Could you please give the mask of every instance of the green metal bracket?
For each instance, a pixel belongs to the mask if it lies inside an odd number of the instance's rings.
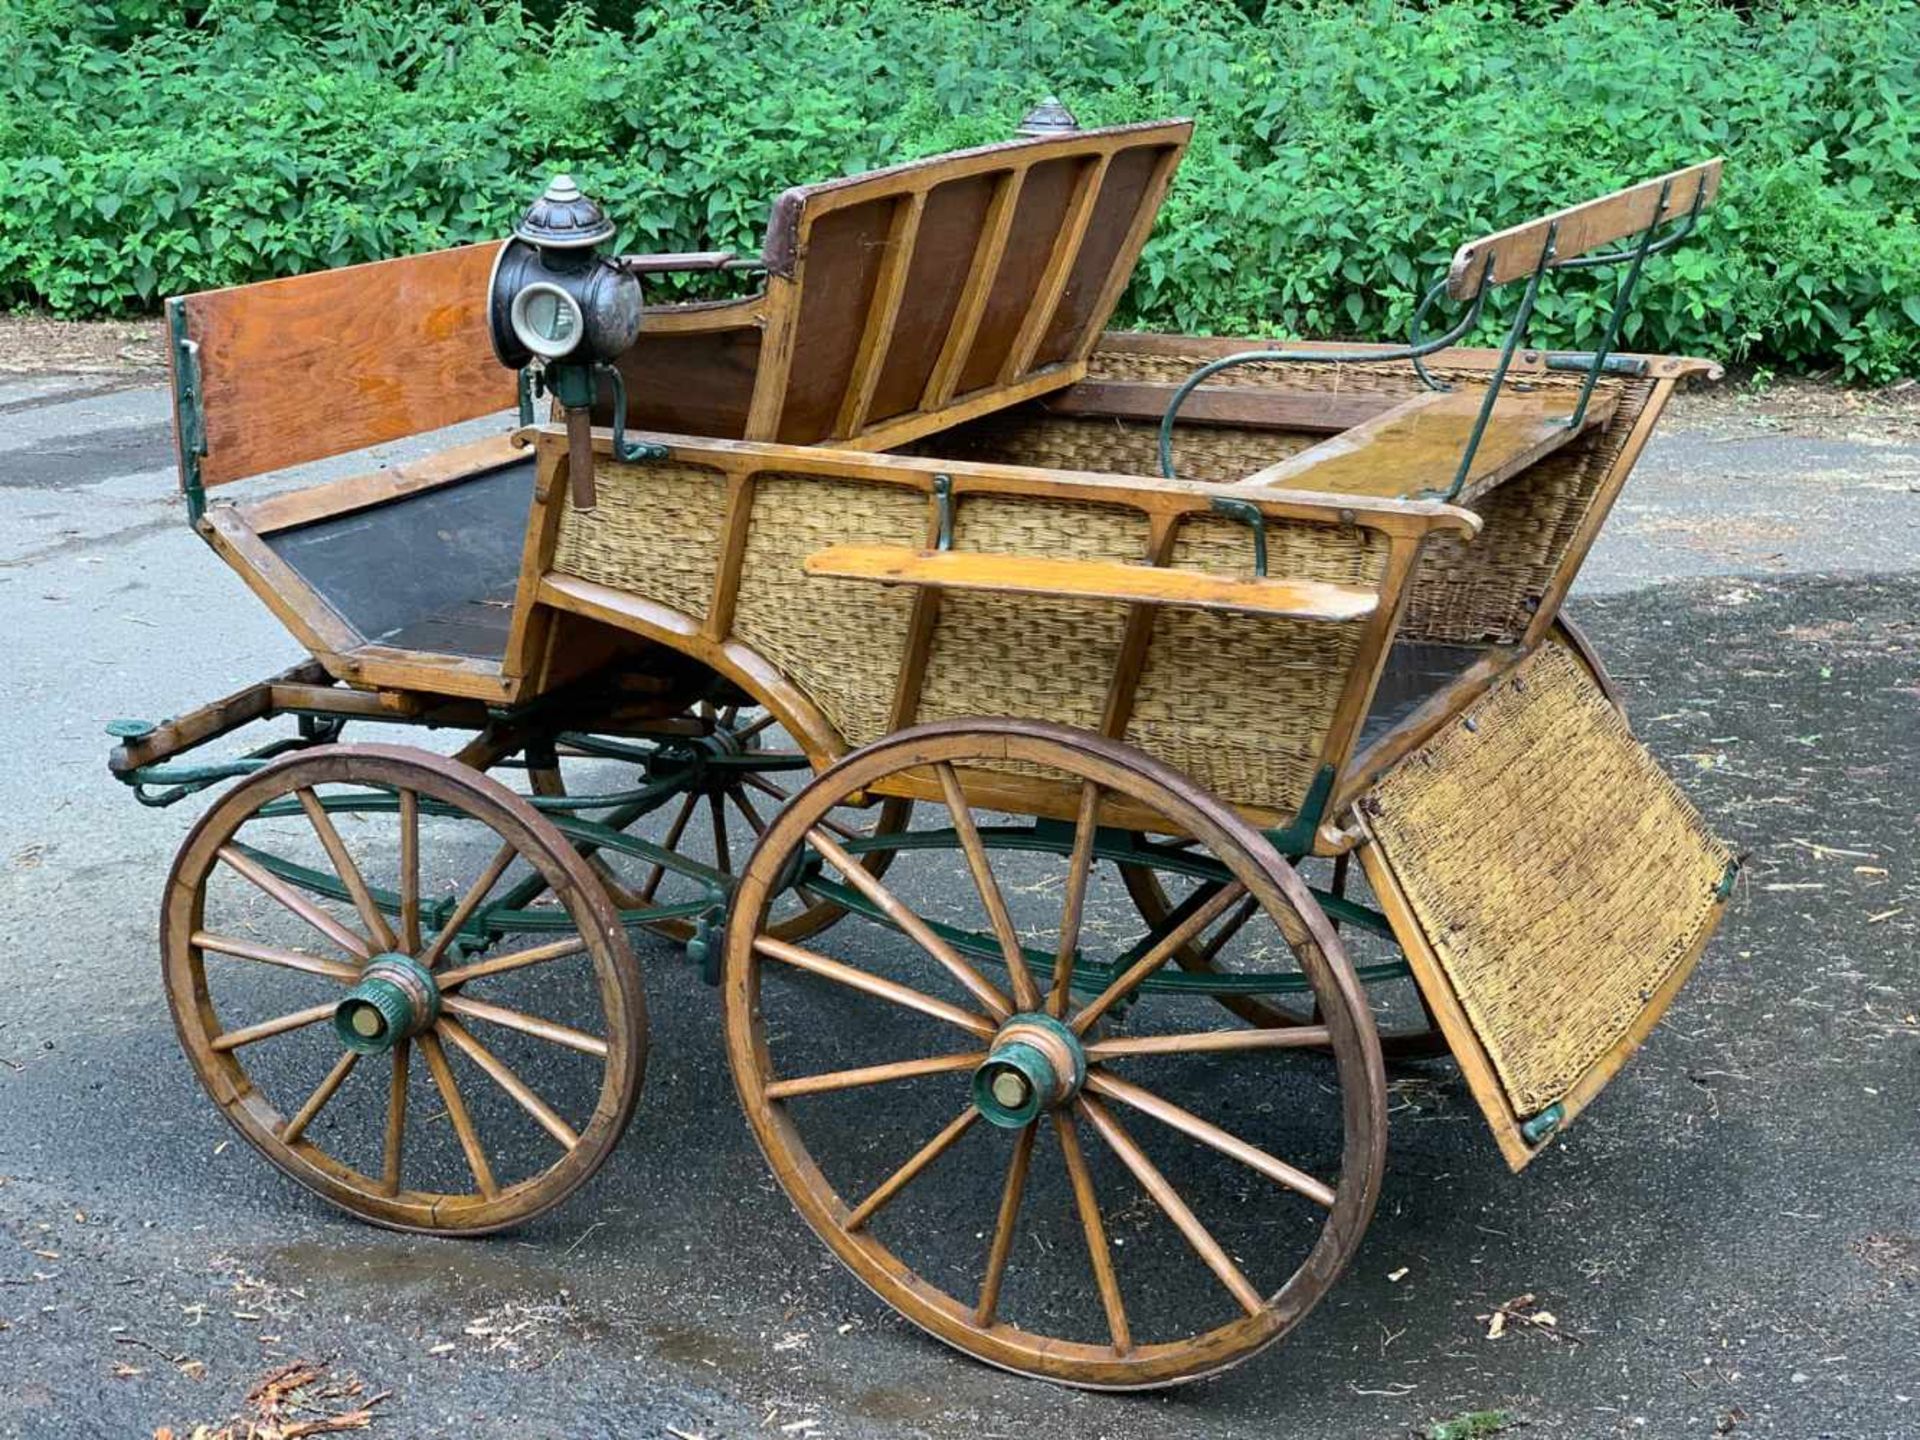
[[[517,371],[517,391],[518,423],[522,428],[531,427],[536,423],[535,400],[538,379],[532,367],[526,366]]]
[[[1225,497],[1215,497],[1211,502],[1211,508],[1220,513],[1248,524],[1252,528],[1254,540],[1254,570],[1256,578],[1266,578],[1268,573],[1268,547],[1264,512],[1253,502]]]
[[[1336,776],[1334,766],[1322,765],[1316,773],[1295,817],[1286,826],[1264,832],[1268,839],[1282,854],[1291,857],[1310,853],[1319,827],[1323,820]]]
[[[936,549],[943,552],[951,550],[953,535],[953,482],[950,474],[940,473],[933,477],[932,486],[937,512]]]
[[[1521,1124],[1520,1128],[1522,1136],[1529,1144],[1537,1147],[1553,1136],[1565,1122],[1564,1106],[1559,1102],[1555,1102]]]
[[[171,369],[181,483],[190,526],[196,527],[205,512],[206,498],[200,463],[207,453],[204,401],[198,343],[189,336],[183,298],[172,298],[166,304],[173,363]]]
[[[1717,902],[1723,902],[1730,897],[1734,889],[1742,867],[1741,859],[1737,857],[1728,861],[1722,876],[1713,892],[1713,899]]]

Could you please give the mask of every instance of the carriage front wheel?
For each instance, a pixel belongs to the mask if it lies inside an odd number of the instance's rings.
[[[179,1038],[203,1085],[238,1133],[294,1180],[366,1220],[402,1230],[481,1233],[523,1221],[558,1204],[597,1170],[629,1121],[641,1086],[647,1027],[640,976],[615,910],[589,866],[554,826],[498,782],[443,757],[401,746],[338,745],[304,751],[268,766],[228,791],[188,835],[169,876],[162,921],[163,974]]]
[[[745,869],[729,921],[724,978],[728,1055],[748,1120],[782,1187],[835,1254],[879,1297],[939,1339],[1005,1369],[1086,1387],[1128,1389],[1177,1383],[1228,1368],[1286,1334],[1330,1286],[1353,1254],[1374,1206],[1385,1154],[1385,1082],[1378,1036],[1337,934],[1291,868],[1256,830],[1177,772],[1125,746],[1062,727],[983,718],[917,727],[860,750],[817,779],[773,819]],[[1177,950],[1225,923],[1239,927],[1243,969],[1305,974],[1320,1016],[1314,1025],[1266,1029],[1221,1010],[1207,978],[1168,965]],[[820,821],[851,795],[897,793],[905,785],[941,799],[919,806],[883,882]],[[1146,928],[1126,896],[1118,865],[1146,837],[1179,847],[1192,882],[1167,924]],[[766,922],[770,901],[801,875],[848,898],[850,918],[813,948],[778,938]],[[1022,823],[971,808],[969,796],[1062,795],[1061,818]]]

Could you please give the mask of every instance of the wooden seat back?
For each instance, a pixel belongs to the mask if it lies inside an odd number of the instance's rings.
[[[1545,216],[1465,244],[1456,251],[1446,279],[1449,296],[1469,300],[1483,284],[1498,285],[1532,275],[1538,266],[1550,239],[1553,246],[1548,268],[1642,234],[1654,225],[1680,220],[1709,206],[1717,194],[1724,160],[1715,158]]]
[[[208,487],[460,423],[513,406],[516,378],[496,360],[487,334],[487,282],[498,241],[190,295],[167,302],[182,475]]]
[[[1190,122],[1178,120],[1073,132],[956,152],[785,192],[774,205],[764,252],[767,290],[745,302],[653,309],[635,347],[622,358],[635,428],[864,449],[885,449],[969,417],[1075,383],[1130,277],[1191,133]]]

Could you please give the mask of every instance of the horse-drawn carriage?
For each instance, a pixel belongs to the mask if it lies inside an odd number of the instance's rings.
[[[1631,735],[1601,663],[1560,611],[1571,583],[1671,392],[1703,362],[1614,352],[1641,262],[1690,228],[1718,185],[1713,161],[1463,246],[1402,347],[1290,346],[1104,331],[1175,173],[1190,127],[1172,122],[1043,134],[787,192],[775,205],[764,255],[608,256],[606,218],[567,181],[551,186],[510,241],[186,297],[169,304],[182,476],[193,524],[310,651],[310,660],[175,720],[117,723],[113,772],[157,805],[233,780],[181,847],[164,895],[163,976],[185,1052],[226,1117],[283,1172],[369,1221],[414,1230],[479,1234],[546,1212],[595,1172],[635,1112],[649,1033],[631,931],[679,943],[722,992],[728,1059],[749,1124],[793,1204],[862,1281],[916,1324],[991,1363],[1080,1385],[1150,1387],[1222,1370],[1287,1332],[1341,1273],[1370,1219],[1386,1154],[1386,1057],[1452,1053],[1508,1164],[1521,1168],[1590,1102],[1665,1011],[1722,914],[1734,860]],[[347,479],[208,505],[211,487],[507,410],[510,432]],[[1623,266],[1613,319],[1592,353],[1527,349],[1534,294],[1557,269]],[[743,298],[641,309],[638,286],[667,270],[738,271],[757,287]],[[188,752],[277,716],[295,728],[226,760]],[[1497,350],[1460,344],[1509,281],[1517,298]],[[456,732],[455,753],[390,743],[400,725]],[[1460,319],[1430,339],[1420,326],[1444,302]]]

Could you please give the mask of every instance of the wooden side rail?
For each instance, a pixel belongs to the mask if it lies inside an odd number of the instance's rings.
[[[1313,581],[1270,578],[1245,579],[1135,564],[986,553],[917,550],[888,546],[836,545],[807,556],[803,567],[807,575],[932,588],[1080,599],[1107,600],[1148,605],[1260,614],[1292,619],[1347,621],[1368,617],[1378,608],[1380,595],[1372,589]]]
[[[1448,294],[1458,300],[1470,299],[1480,288],[1482,271],[1492,262],[1487,284],[1498,285],[1530,275],[1537,269],[1551,232],[1554,248],[1549,264],[1560,264],[1604,246],[1639,235],[1656,223],[1679,220],[1711,205],[1719,186],[1724,161],[1716,158],[1554,213],[1462,245],[1456,252],[1447,279]]]

